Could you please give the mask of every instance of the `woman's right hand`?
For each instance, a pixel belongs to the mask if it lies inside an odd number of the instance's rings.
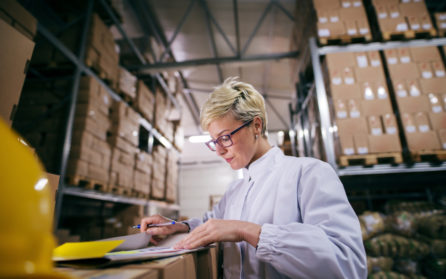
[[[149,217],[143,218],[140,223],[140,227],[141,232],[145,232],[152,235],[150,242],[156,245],[166,236],[179,232],[188,232],[189,229],[188,226],[182,223],[177,223],[173,225],[157,227],[148,227],[148,225],[153,224],[157,224],[169,222],[172,222],[173,220],[167,218],[157,214],[158,215],[153,215]]]

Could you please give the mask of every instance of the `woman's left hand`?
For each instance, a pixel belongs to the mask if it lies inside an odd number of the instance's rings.
[[[246,241],[255,247],[258,242],[261,229],[261,226],[254,223],[246,222],[245,221],[231,220],[209,219],[207,222],[197,227],[185,238],[174,246],[175,249],[191,249],[217,242],[223,241],[230,242]]]

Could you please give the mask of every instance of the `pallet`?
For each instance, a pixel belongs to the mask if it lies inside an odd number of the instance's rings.
[[[411,155],[412,160],[418,162],[424,162],[428,161],[429,162],[433,162],[446,161],[446,150],[435,150],[431,151],[422,151],[412,152]]]
[[[149,195],[150,196],[148,193],[144,193],[140,191],[132,189],[131,192],[131,197],[142,199],[149,199]]]
[[[383,40],[387,41],[392,40],[403,40],[407,39],[424,38],[431,38],[437,36],[437,30],[435,29],[430,29],[428,30],[409,30],[401,32],[382,32],[382,36]]]
[[[366,34],[368,35],[344,35],[325,37],[319,37],[319,43],[322,45],[335,44],[333,45],[343,44],[358,43],[367,42],[372,40],[372,36],[371,34]]]
[[[108,185],[107,192],[111,194],[118,195],[118,196],[131,197],[131,193],[132,189],[125,187],[114,185]]]
[[[65,177],[68,184],[82,188],[90,190],[94,190],[104,192],[106,192],[107,188],[107,184],[103,182],[84,177],[85,176],[76,175],[74,176]]]
[[[388,153],[378,153],[374,154],[356,155],[343,155],[339,157],[339,165],[342,167],[357,165],[368,166],[380,164],[384,163],[397,164],[401,164],[403,161],[402,154],[398,152],[390,152]]]

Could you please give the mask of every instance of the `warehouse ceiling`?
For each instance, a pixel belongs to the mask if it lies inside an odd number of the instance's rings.
[[[290,48],[294,19],[295,0],[172,0],[168,1],[152,0],[115,0],[111,3],[122,16],[123,28],[129,37],[136,43],[147,61],[145,65],[129,62],[125,65],[141,78],[156,73],[164,73],[179,82],[176,87],[169,84],[172,92],[177,92],[182,110],[182,125],[186,136],[201,134],[199,126],[199,109],[211,91],[228,77],[237,76],[243,81],[253,84],[265,97],[269,122],[268,131],[287,130],[290,126],[289,106],[295,95],[294,75],[291,70],[291,62],[296,56],[296,52]],[[112,29],[116,39],[123,39],[116,28]]]

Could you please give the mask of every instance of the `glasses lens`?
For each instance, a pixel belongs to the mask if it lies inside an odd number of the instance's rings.
[[[210,150],[211,149],[212,151],[216,151],[216,147],[215,142],[211,141],[209,142],[206,143],[206,144]]]
[[[232,145],[231,137],[229,135],[226,135],[222,136],[218,138],[218,142],[221,146],[226,147],[228,147]]]

